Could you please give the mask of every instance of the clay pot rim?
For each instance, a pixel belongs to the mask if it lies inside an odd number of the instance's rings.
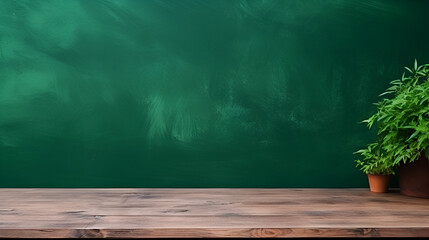
[[[369,174],[369,173],[366,175],[380,176],[392,176],[395,174]]]

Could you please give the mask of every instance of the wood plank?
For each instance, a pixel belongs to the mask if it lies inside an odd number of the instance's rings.
[[[365,189],[0,189],[0,238],[71,238],[88,237],[129,238],[167,238],[178,237],[182,238],[267,237],[429,237],[429,200],[402,196],[396,192],[381,194],[372,193]]]

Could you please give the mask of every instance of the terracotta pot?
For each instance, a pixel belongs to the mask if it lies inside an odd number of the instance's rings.
[[[371,192],[380,193],[384,193],[388,191],[390,180],[391,175],[384,175],[372,174],[368,174],[368,179],[370,187]]]
[[[411,163],[401,164],[398,169],[398,176],[400,191],[401,194],[414,197],[429,198],[429,164],[428,160],[423,153],[420,158]]]

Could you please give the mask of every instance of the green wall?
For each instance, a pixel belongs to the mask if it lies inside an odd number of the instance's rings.
[[[358,123],[375,111],[373,104],[389,82],[402,74],[404,65],[411,65],[416,57],[421,62],[429,63],[428,1],[362,0],[194,0],[0,0],[0,187],[367,187],[366,178],[354,166],[352,153],[374,138],[374,134]]]

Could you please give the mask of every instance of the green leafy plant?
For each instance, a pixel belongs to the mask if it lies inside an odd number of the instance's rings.
[[[362,154],[363,160],[356,160],[357,165],[355,165],[361,169],[365,174],[374,174],[389,175],[393,175],[394,171],[391,162],[385,157],[384,153],[380,147],[379,143],[372,143],[367,146],[367,148],[360,150],[354,153]]]
[[[383,162],[392,167],[399,165],[402,161],[404,163],[416,161],[424,151],[428,156],[429,152],[429,63],[419,66],[415,60],[413,68],[405,67],[406,71],[401,78],[391,82],[391,86],[383,93],[379,96],[393,96],[390,98],[384,98],[376,104],[377,108],[377,112],[368,119],[364,121],[370,129],[375,123],[378,127],[377,133],[379,141],[377,144],[377,149],[382,157]],[[367,158],[368,153],[360,150],[363,157]],[[363,166],[362,160],[358,165]],[[378,161],[381,159],[375,160],[375,157],[373,161]]]

